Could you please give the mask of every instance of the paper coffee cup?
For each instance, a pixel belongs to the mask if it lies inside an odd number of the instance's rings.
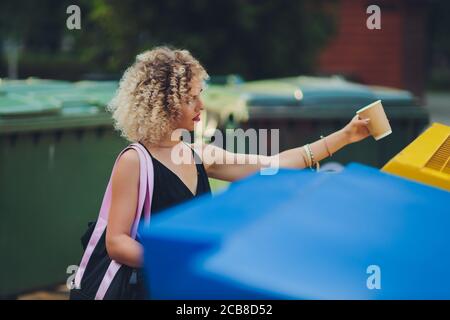
[[[392,133],[392,130],[390,124],[380,100],[378,100],[364,107],[356,112],[359,116],[360,119],[365,119],[369,118],[370,120],[367,126],[371,135],[373,136],[375,140],[379,140],[387,136]]]

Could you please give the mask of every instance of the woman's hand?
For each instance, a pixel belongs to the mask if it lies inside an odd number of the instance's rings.
[[[352,143],[357,142],[364,139],[370,135],[367,125],[371,119],[367,119],[361,120],[358,115],[355,115],[352,119],[342,130],[346,137],[349,144]]]

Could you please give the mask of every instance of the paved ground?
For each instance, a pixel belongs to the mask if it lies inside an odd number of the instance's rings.
[[[64,284],[48,290],[43,290],[32,292],[25,294],[22,295],[18,297],[18,300],[68,300],[69,296],[69,293],[67,288],[65,284]]]

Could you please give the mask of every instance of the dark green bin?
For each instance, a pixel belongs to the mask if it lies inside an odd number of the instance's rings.
[[[86,97],[85,101],[76,86],[57,83],[52,87],[49,82],[40,83],[36,80],[31,85],[25,81],[21,84],[4,82],[0,85],[0,235],[0,250],[2,254],[0,269],[0,297],[14,296],[20,293],[65,282],[70,275],[66,272],[69,266],[78,264],[82,255],[80,237],[87,227],[87,222],[96,218],[115,157],[127,143],[112,128],[111,115]],[[41,89],[44,84],[48,87]]]

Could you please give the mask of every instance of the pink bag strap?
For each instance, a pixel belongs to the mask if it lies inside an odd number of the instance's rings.
[[[125,151],[131,148],[137,151],[140,161],[140,171],[139,194],[137,210],[131,232],[131,237],[135,240],[140,220],[142,209],[144,209],[145,219],[145,224],[150,223],[150,213],[153,190],[154,180],[153,164],[151,158],[146,151],[144,147],[137,143],[133,143],[127,147],[120,153],[115,162],[112,172],[113,172],[119,158]],[[75,287],[80,288],[82,278],[90,258],[103,233],[106,228],[111,204],[112,190],[112,173],[103,199],[102,204],[97,222],[93,232],[82,258],[82,260],[75,276]],[[115,261],[112,260],[102,281],[96,295],[95,299],[103,299],[105,294],[121,265]]]
[[[153,193],[153,188],[154,178],[153,167],[151,159],[147,152],[141,145],[136,145],[141,151],[145,158],[145,161],[141,161],[146,163],[150,170],[145,170],[148,174],[147,180],[148,182],[148,187],[144,195],[144,205],[146,216],[145,220],[145,224],[148,224],[150,221],[150,215],[147,216],[147,212],[150,213],[151,202],[151,198]],[[116,274],[122,265],[116,261],[112,260],[103,278],[95,297],[96,300],[102,300],[104,297],[108,289]],[[134,240],[137,234],[137,230],[139,223],[142,210],[138,211],[132,229],[131,236]]]

